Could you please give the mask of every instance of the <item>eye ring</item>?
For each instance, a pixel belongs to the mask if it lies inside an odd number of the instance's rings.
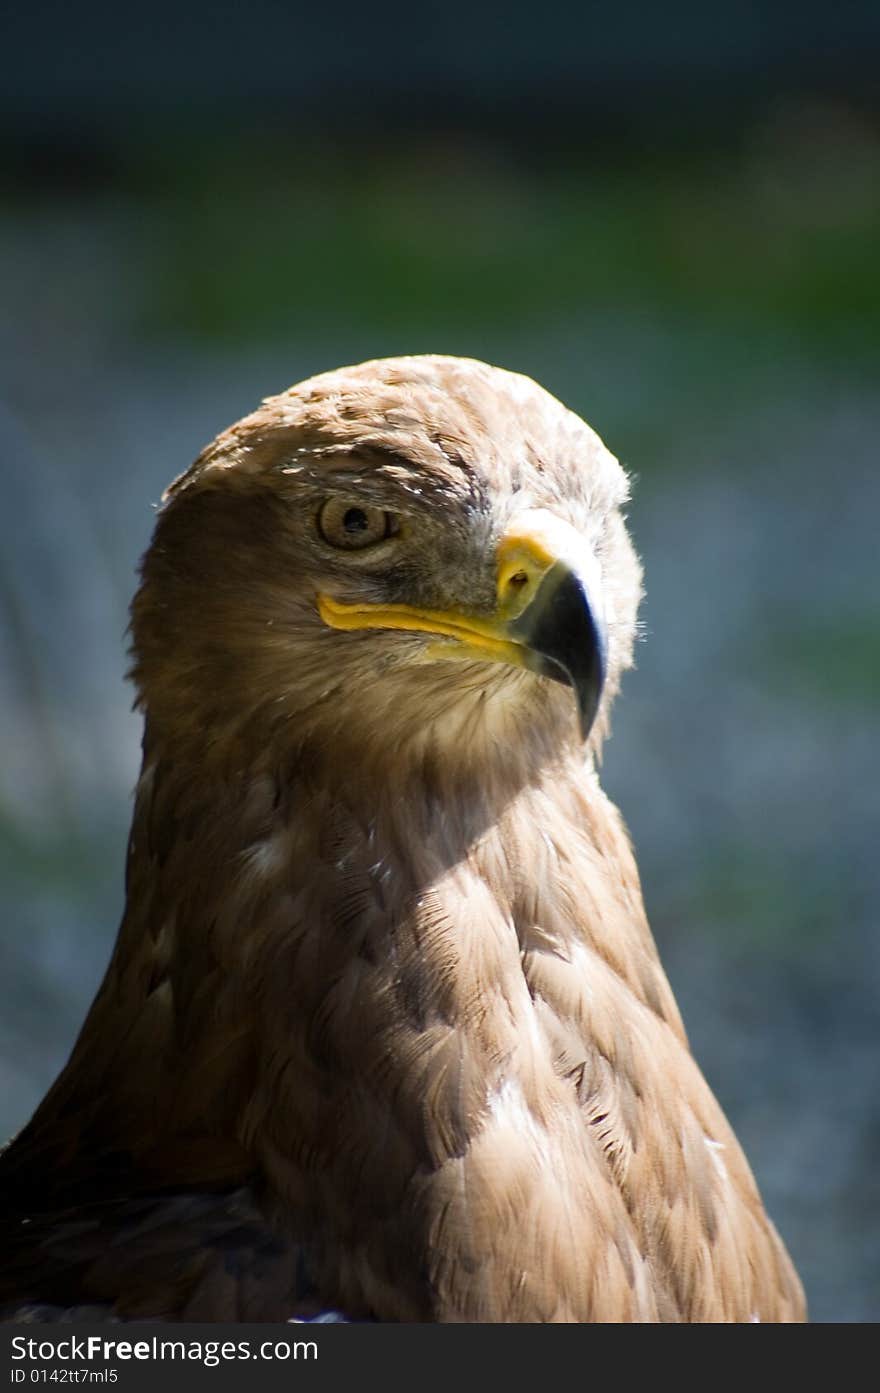
[[[319,510],[316,520],[317,529],[323,541],[335,549],[351,551],[367,549],[392,536],[400,529],[396,515],[365,503],[334,496],[324,501]]]

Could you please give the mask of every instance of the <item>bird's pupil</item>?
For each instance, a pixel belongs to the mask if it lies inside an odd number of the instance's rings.
[[[343,526],[347,532],[357,532],[366,530],[369,524],[367,516],[363,510],[358,508],[351,508],[346,511],[343,520]]]

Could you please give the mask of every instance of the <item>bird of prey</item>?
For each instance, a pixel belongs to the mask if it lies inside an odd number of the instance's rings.
[[[146,727],[127,862],[125,913],[109,967],[67,1065],[33,1117],[0,1158],[0,1305],[5,1319],[281,1320],[333,1312],[348,1320],[459,1322],[795,1321],[805,1318],[801,1286],[730,1127],[694,1061],[645,917],[636,867],[623,822],[598,783],[597,762],[621,675],[631,662],[642,573],[623,521],[626,473],[587,424],[527,378],[471,360],[419,355],[371,362],[317,376],[275,397],[220,435],[166,492],[132,609],[133,677]]]

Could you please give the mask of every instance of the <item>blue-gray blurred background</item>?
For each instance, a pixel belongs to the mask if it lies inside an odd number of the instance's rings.
[[[647,568],[646,637],[620,700],[603,776],[634,833],[650,916],[698,1057],[747,1148],[763,1192],[804,1278],[816,1320],[880,1319],[880,951],[878,947],[878,519],[880,515],[880,8],[864,3],[529,5],[294,4],[265,1],[106,5],[21,4],[5,9],[0,144],[0,1133],[19,1128],[64,1060],[107,959],[122,905],[122,867],[140,734],[124,679],[126,609],[161,490],[213,434],[268,394],[318,370],[385,353],[439,351],[477,356],[532,375],[588,418],[637,477],[630,523]]]

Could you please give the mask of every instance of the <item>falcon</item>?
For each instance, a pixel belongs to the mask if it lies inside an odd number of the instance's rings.
[[[602,790],[596,768],[621,674],[631,664],[642,573],[624,524],[628,478],[592,429],[529,379],[474,361],[427,355],[377,361],[317,376],[274,398],[220,435],[166,492],[132,607],[133,677],[145,728],[127,863],[125,912],[109,968],[66,1066],[30,1122],[0,1157],[0,1306],[5,1319],[307,1320],[322,1317],[390,1322],[779,1322],[804,1319],[803,1291],[732,1131],[694,1061],[645,917],[636,865],[621,818]]]

